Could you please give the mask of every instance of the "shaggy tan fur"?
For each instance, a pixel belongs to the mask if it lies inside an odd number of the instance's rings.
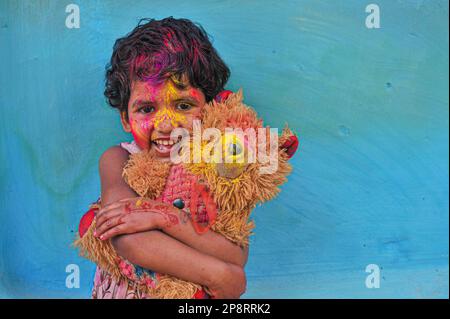
[[[161,162],[155,159],[151,153],[147,152],[142,152],[131,155],[123,171],[123,178],[133,189],[138,194],[143,197],[147,197],[151,199],[155,199],[161,194],[164,189],[167,177],[169,174],[171,163],[167,162]]]
[[[271,174],[260,174],[260,168],[266,164],[260,163],[245,163],[241,174],[235,178],[228,177],[236,174],[235,166],[230,166],[231,174],[225,174],[226,166],[222,165],[220,171],[216,163],[195,163],[183,164],[190,172],[201,177],[206,183],[218,209],[218,215],[211,229],[243,247],[248,245],[248,238],[251,234],[254,227],[253,221],[249,221],[250,213],[257,203],[261,203],[274,198],[280,191],[278,187],[287,180],[286,176],[292,171],[285,151],[279,148],[278,155],[278,168],[276,172]],[[242,90],[228,97],[223,103],[212,102],[205,107],[202,114],[202,128],[218,128],[223,134],[226,128],[256,129],[263,128],[263,123],[254,110],[243,103]],[[122,175],[126,182],[141,196],[153,199],[158,197],[164,189],[166,179],[170,170],[170,163],[161,163],[146,151],[131,155]],[[119,279],[124,277],[117,266],[118,257],[110,242],[103,242],[93,236],[95,220],[86,234],[76,242],[83,255],[92,260],[115,277]],[[143,291],[156,298],[191,298],[200,286],[169,276],[163,275],[154,289],[141,285]],[[279,140],[279,145],[283,144],[292,133],[286,125]]]

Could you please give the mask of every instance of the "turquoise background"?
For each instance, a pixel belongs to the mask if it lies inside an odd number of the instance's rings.
[[[367,29],[365,7],[372,1],[122,1],[0,1],[0,151],[2,163],[0,172],[0,297],[11,298],[46,297],[89,298],[94,265],[78,256],[70,246],[80,218],[91,202],[96,200],[100,190],[97,166],[99,156],[107,147],[132,138],[122,132],[118,114],[106,105],[103,95],[105,66],[111,54],[114,41],[131,30],[142,17],[163,18],[167,16],[184,17],[200,23],[212,36],[214,45],[231,68],[232,75],[227,88],[234,90],[244,88],[245,99],[271,126],[282,127],[286,121],[300,136],[301,148],[292,160],[294,171],[279,198],[253,211],[257,225],[247,266],[248,284],[246,298],[448,298],[449,188],[448,1],[401,1],[375,0],[381,11],[381,29]],[[73,262],[81,267],[81,288],[65,288],[65,266]],[[366,266],[373,263],[381,267],[381,286],[378,290],[365,288]],[[65,6],[71,3],[80,5],[81,29],[67,29]]]

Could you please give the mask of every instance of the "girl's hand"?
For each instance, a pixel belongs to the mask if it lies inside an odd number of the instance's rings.
[[[94,236],[99,237],[102,241],[118,235],[134,233],[150,230],[159,229],[167,227],[178,222],[178,218],[173,213],[174,207],[160,202],[143,198],[128,198],[112,203],[102,208],[96,216],[96,230]]]

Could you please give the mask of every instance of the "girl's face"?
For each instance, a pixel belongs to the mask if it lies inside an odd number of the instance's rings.
[[[176,142],[170,139],[170,134],[174,128],[180,127],[192,131],[193,121],[200,118],[201,111],[205,103],[205,97],[201,90],[191,87],[188,83],[182,86],[177,85],[177,81],[170,78],[163,83],[155,84],[149,82],[137,81],[133,82],[128,107],[128,120],[125,113],[121,113],[121,118],[123,127],[126,132],[131,132],[137,145],[142,149],[151,151],[162,160],[169,160],[170,156],[170,150]]]

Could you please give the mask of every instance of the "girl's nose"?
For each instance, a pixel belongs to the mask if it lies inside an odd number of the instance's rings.
[[[162,133],[166,133],[167,134],[171,132],[174,128],[171,122],[172,122],[169,118],[165,118],[164,120],[160,122],[156,128],[156,129]]]

